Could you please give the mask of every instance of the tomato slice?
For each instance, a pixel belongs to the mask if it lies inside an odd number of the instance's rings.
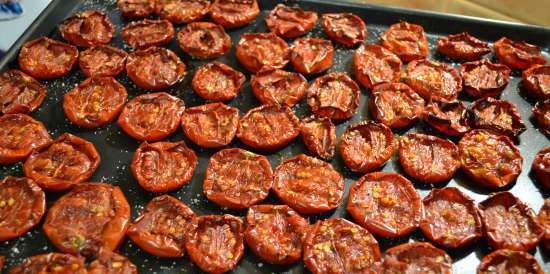
[[[239,110],[236,108],[228,106],[222,103],[212,103],[190,108],[187,108],[182,116],[182,125],[183,131],[188,138],[199,146],[207,148],[218,148],[228,145],[234,138],[238,127],[239,119]]]
[[[479,99],[472,104],[469,109],[470,123],[473,128],[485,129],[496,133],[506,135],[511,138],[515,138],[525,131],[526,127],[522,120],[517,107],[511,102],[504,100],[498,100],[490,97]]]
[[[231,29],[241,27],[247,25],[252,21],[260,14],[260,11],[257,0],[214,0],[211,6],[209,15],[212,20],[216,23],[221,25],[227,29]]]
[[[447,57],[455,60],[464,61],[473,61],[481,59],[485,55],[491,52],[489,45],[485,42],[480,40],[466,32],[464,32],[457,34],[452,34],[447,36],[441,37],[437,40],[437,50],[441,53]]]
[[[332,40],[347,47],[353,47],[362,43],[367,38],[367,27],[363,20],[358,16],[352,13],[326,13],[321,16],[321,25],[325,34]]]
[[[39,38],[26,42],[21,49],[18,59],[19,67],[25,72],[38,79],[43,79],[47,80],[52,79],[59,78],[66,75],[71,71],[77,60],[78,56],[78,49],[74,46],[43,36]]]
[[[505,65],[493,63],[486,59],[480,61],[464,63],[460,65],[460,69],[463,80],[464,91],[469,95],[475,98],[486,97],[499,97],[508,84],[511,70]]]
[[[79,66],[83,73],[88,77],[97,76],[116,76],[122,72],[125,68],[126,59],[128,54],[124,51],[120,49],[106,45],[101,45],[97,46],[93,46],[81,52],[79,56]]]
[[[40,273],[48,274],[52,273],[59,274],[87,274],[85,263],[85,258],[80,256],[75,256],[70,254],[54,253],[47,253],[34,256],[27,258],[20,264],[10,269],[9,274],[17,274]]]
[[[168,195],[164,195],[153,198],[147,205],[141,214],[129,227],[127,233],[128,237],[142,249],[153,255],[164,258],[172,258],[183,257],[185,253],[184,244],[186,233],[191,227],[192,220],[195,216],[194,212],[186,205],[178,199]]]
[[[315,79],[307,91],[307,103],[311,108],[313,113],[319,116],[328,117],[333,120],[345,120],[351,118],[358,108],[360,98],[360,89],[356,82],[351,79],[345,72],[331,72]]]
[[[426,59],[414,60],[407,65],[407,74],[405,81],[408,85],[427,101],[451,101],[456,99],[462,90],[462,79],[458,71],[451,66],[444,63],[439,63]]]
[[[404,177],[396,173],[374,172],[361,177],[356,183],[351,186],[347,206],[347,210],[356,221],[372,233],[384,237],[389,237],[393,238],[407,235],[416,229],[420,221],[422,204],[420,196],[415,189],[411,182]]]
[[[45,98],[46,88],[35,79],[23,72],[15,69],[12,69],[0,74],[0,113],[2,114],[27,113],[32,112],[39,107]]]
[[[484,257],[481,261],[477,269],[477,274],[509,273],[541,274],[545,273],[535,258],[530,254],[526,252],[506,249],[499,249]]]
[[[25,114],[6,114],[0,117],[0,164],[10,164],[25,160],[30,155],[33,150],[42,148],[46,146],[51,142],[51,138],[47,130],[42,123]]]
[[[432,102],[426,106],[422,115],[422,120],[439,132],[449,136],[461,136],[470,130],[467,109],[462,101],[456,100],[457,101],[445,102]]]
[[[155,0],[155,12],[160,18],[168,20],[175,24],[189,23],[198,20],[202,18],[209,12],[210,4],[210,0]]]
[[[227,101],[236,97],[246,80],[245,75],[225,64],[217,61],[215,61],[201,66],[196,72],[193,78],[192,83],[193,90],[202,98],[206,100],[221,101]]]
[[[386,250],[384,261],[382,267],[382,273],[399,273],[422,274],[427,273],[448,274],[452,274],[452,261],[449,255],[445,251],[435,247],[428,243],[424,242],[413,242],[399,245]]]
[[[420,96],[407,85],[403,83],[384,83],[376,86],[372,91],[369,102],[369,109],[372,117],[377,121],[393,129],[409,127],[414,124],[422,113],[424,108],[425,102]]]
[[[100,156],[92,143],[79,137],[68,133],[64,133],[54,141],[43,147],[33,151],[27,159],[23,166],[23,170],[26,176],[34,180],[42,188],[49,191],[62,191],[73,187],[89,179],[98,167],[100,162]]]
[[[139,19],[149,17],[154,11],[155,5],[155,1],[145,0],[117,0],[117,5],[118,9],[124,17],[131,19]]]
[[[532,170],[533,170],[538,183],[539,183],[546,189],[550,190],[550,147],[546,147],[537,153],[533,161],[532,166]]]
[[[58,250],[72,254],[81,254],[85,256],[95,256],[102,249],[113,251],[119,247],[124,239],[130,220],[130,207],[120,188],[106,183],[84,183],[76,186],[69,192],[56,201],[48,212],[43,227],[45,234]]]
[[[548,198],[544,200],[544,203],[539,212],[538,217],[537,219],[540,225],[544,230],[544,235],[542,239],[542,241],[544,245],[547,250],[550,250],[550,199]]]
[[[285,105],[291,107],[298,103],[305,95],[307,87],[307,81],[304,76],[298,73],[289,72],[279,69],[264,69],[251,76],[250,83],[253,92],[256,98],[263,104],[276,104]]]
[[[135,97],[126,104],[121,113],[118,119],[118,123],[125,133],[136,139],[146,141],[156,141],[167,137],[177,130],[182,115],[185,108],[183,100],[164,92],[159,92],[140,95]]]
[[[244,253],[244,244],[243,235],[245,227],[242,220],[238,217],[226,214],[224,215],[207,215],[194,218],[192,223],[186,234],[185,245],[191,259],[201,270],[207,273],[224,273],[230,271],[238,264]]]
[[[333,158],[335,152],[336,142],[336,127],[329,118],[325,117],[311,116],[302,120],[301,128],[300,132],[302,140],[309,152],[327,161]]]
[[[318,18],[317,12],[311,11],[305,11],[297,6],[293,7],[287,6],[283,4],[278,4],[271,11],[264,19],[265,19],[266,24],[270,31],[280,36],[287,38],[295,38],[303,35],[311,31],[316,23]]]
[[[291,47],[291,55],[290,60],[292,65],[297,72],[304,74],[318,74],[327,70],[332,66],[333,62],[334,49],[330,40],[328,40],[317,38],[299,38],[294,41]]]
[[[181,60],[174,52],[166,48],[154,47],[149,47],[149,48],[132,52],[128,57],[126,67],[126,71],[129,78],[138,86],[145,89],[157,90],[169,88],[181,80],[185,74],[186,65]]]
[[[101,11],[93,10],[85,10],[74,15],[65,20],[59,27],[59,30],[63,38],[70,43],[82,47],[88,47],[96,45],[107,44],[111,41],[115,31],[113,24],[107,15]]]
[[[236,58],[246,69],[252,72],[257,72],[262,69],[271,68],[282,68],[289,62],[290,54],[290,49],[287,43],[273,33],[243,33],[236,47]]]
[[[413,60],[426,58],[429,52],[429,45],[423,28],[421,25],[413,24],[403,21],[392,25],[384,32],[380,38],[381,44],[383,46],[397,55],[404,62],[409,62]]]
[[[231,37],[225,32],[224,28],[220,25],[208,22],[194,22],[187,25],[180,30],[177,35],[177,40],[181,49],[186,53],[195,58],[206,59],[219,57],[224,55],[231,49]]]
[[[171,42],[175,34],[175,29],[169,20],[158,20],[144,19],[140,21],[133,21],[123,27],[120,34],[126,43],[135,49],[145,49],[152,46],[162,46]]]
[[[382,83],[400,82],[401,76],[401,71],[402,63],[398,56],[381,46],[374,44],[363,44],[355,52],[353,62],[353,68],[355,76],[358,82],[369,89],[373,89],[375,85]]]
[[[548,136],[550,136],[550,99],[547,100],[541,101],[540,101],[536,103],[532,110],[534,120],[540,131],[541,131]]]
[[[92,261],[88,267],[88,274],[138,274],[137,267],[127,258],[119,254],[106,250],[102,250],[97,258],[93,261]]]
[[[522,74],[523,82],[523,86],[528,92],[528,94],[537,99],[542,100],[550,99],[550,66],[543,66],[535,65],[528,69],[524,70]]]
[[[223,207],[234,209],[245,209],[264,200],[268,195],[273,183],[273,172],[270,164],[268,160],[265,156],[256,154],[239,148],[232,148],[218,151],[211,157],[207,168],[203,186],[203,191],[208,199]]]
[[[365,229],[353,223],[341,218],[335,218],[318,221],[308,234],[304,244],[304,263],[308,270],[313,274],[331,274],[346,273],[350,274],[373,273],[372,270],[381,260],[380,250],[376,239]]]
[[[504,64],[513,69],[524,70],[532,66],[537,64],[544,65],[546,62],[546,60],[542,54],[540,47],[528,43],[523,41],[517,41],[511,40],[505,37],[503,37],[497,41],[493,45],[494,50],[496,56],[500,62]]]
[[[38,224],[45,212],[45,204],[46,200],[44,191],[30,179],[7,176],[0,183],[0,220],[0,241],[7,241],[22,236]],[[3,269],[0,266],[0,271]]]

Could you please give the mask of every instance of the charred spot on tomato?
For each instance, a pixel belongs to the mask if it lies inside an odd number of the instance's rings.
[[[46,94],[46,88],[35,79],[23,72],[15,69],[12,69],[0,74],[0,114],[9,114],[22,113],[24,114],[32,112],[40,106],[44,99]]]
[[[121,35],[125,42],[133,48],[136,49],[145,49],[154,46],[162,46],[167,44],[174,38],[175,30],[170,21],[166,20],[160,20],[144,19],[139,21],[133,21],[124,26],[121,30]]]
[[[311,11],[306,11],[297,6],[293,6],[293,7],[278,3],[264,19],[270,31],[280,36],[287,38],[295,38],[303,35],[311,31],[316,23],[318,18],[317,12]]]
[[[489,45],[485,42],[480,40],[466,32],[464,32],[457,34],[452,34],[447,36],[441,37],[437,40],[437,50],[441,53],[447,57],[455,60],[464,61],[473,61],[481,59],[485,55],[491,52]]]
[[[85,10],[74,15],[65,20],[59,27],[63,39],[77,46],[86,47],[97,45],[108,44],[114,35],[115,30],[113,25],[108,16],[103,12],[95,10]]]
[[[483,129],[499,134],[505,135],[511,138],[516,138],[527,129],[522,120],[517,107],[512,103],[506,100],[500,100],[489,97],[490,98],[483,98],[476,101],[470,106],[469,113],[470,124],[472,128]]]
[[[392,25],[384,32],[380,38],[381,44],[383,46],[397,55],[404,62],[409,62],[416,59],[422,59],[427,57],[429,51],[428,42],[423,27],[419,25],[402,21]]]
[[[71,71],[77,60],[78,56],[78,49],[74,46],[43,36],[39,38],[26,42],[20,50],[18,58],[19,67],[25,72],[38,79],[44,79],[46,80],[59,78],[66,75]]]
[[[516,41],[503,37],[495,42],[493,46],[496,56],[500,62],[513,69],[524,70],[536,64],[545,65],[546,60],[542,54],[540,47],[523,41]]]
[[[463,81],[464,90],[465,90],[467,94],[475,98],[495,97],[499,97],[508,84],[511,71],[506,65],[493,63],[486,59],[479,61],[464,63],[460,65],[460,69]]]
[[[325,34],[332,40],[347,47],[353,47],[362,43],[367,38],[367,27],[363,20],[358,16],[352,13],[326,13],[321,16],[321,25]]]
[[[377,121],[393,129],[409,127],[417,121],[424,109],[425,101],[414,91],[407,85],[403,83],[385,83],[375,86],[370,97],[369,104],[369,109],[372,117]]]

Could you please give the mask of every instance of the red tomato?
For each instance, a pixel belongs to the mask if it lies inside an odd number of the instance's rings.
[[[550,136],[550,99],[543,101],[538,101],[532,109],[533,117],[540,131],[541,131],[548,136]]]
[[[544,274],[544,272],[535,258],[530,254],[526,252],[506,249],[499,249],[484,257],[481,261],[477,269],[477,274],[509,273],[539,274]]]
[[[550,250],[550,199],[548,198],[544,200],[544,204],[540,210],[538,216],[538,221],[540,225],[544,230],[544,235],[542,239],[544,245],[547,250]]]
[[[360,44],[367,38],[367,28],[363,20],[358,16],[352,13],[326,13],[321,16],[321,25],[325,34],[332,40],[347,47],[352,47]]]
[[[129,78],[138,86],[145,89],[159,90],[169,88],[181,80],[185,74],[186,65],[181,60],[174,52],[166,48],[154,47],[149,47],[148,49],[135,51],[128,55],[126,67],[126,71]]]
[[[154,11],[155,5],[155,1],[145,0],[117,0],[117,7],[124,17],[131,19],[137,19],[149,17]]]
[[[334,49],[330,40],[315,38],[299,38],[294,41],[291,47],[291,55],[290,60],[292,65],[297,72],[304,74],[317,74],[326,71],[332,66],[333,62]]]
[[[523,82],[523,86],[528,92],[532,96],[540,100],[550,99],[550,66],[541,66],[535,65],[528,69],[524,70],[522,74]]]
[[[188,138],[199,146],[207,148],[218,148],[228,145],[234,138],[238,127],[239,119],[239,110],[221,103],[212,103],[190,108],[187,108],[182,116],[182,125],[183,131]]]
[[[386,250],[385,255],[384,262],[382,266],[382,273],[396,273],[419,274],[433,273],[442,274],[452,274],[452,260],[448,254],[443,250],[437,248],[426,242],[412,242],[399,245]]]
[[[449,36],[440,37],[437,41],[437,50],[441,53],[447,57],[455,60],[464,61],[473,61],[481,59],[485,55],[491,52],[489,45],[485,42],[480,40],[466,32],[461,32],[463,33],[448,35]]]
[[[42,148],[46,146],[51,142],[51,138],[47,130],[42,123],[25,114],[6,114],[0,117],[0,164],[10,164],[25,160],[30,155],[33,150]]]
[[[210,0],[155,0],[155,12],[160,18],[168,20],[175,24],[189,23],[198,20],[202,18],[209,12],[210,4]]]
[[[21,49],[18,59],[19,66],[23,71],[36,78],[41,79],[52,79],[59,78],[68,74],[72,69],[78,58],[78,51],[76,47],[59,41],[48,38],[44,36],[33,40],[26,42]]]
[[[0,74],[0,114],[28,113],[33,111],[39,107],[45,98],[46,88],[35,79],[21,71],[13,69]]]
[[[533,161],[532,165],[532,169],[536,177],[538,183],[539,183],[546,189],[550,190],[550,147],[546,147],[537,153]]]
[[[343,120],[351,118],[358,108],[360,98],[360,89],[356,82],[351,79],[345,72],[331,72],[315,79],[307,91],[307,100],[308,104],[311,108],[313,113],[319,116],[328,117],[333,120]]]
[[[540,47],[527,43],[523,41],[517,41],[511,40],[505,37],[503,37],[497,41],[493,45],[494,50],[496,56],[499,60],[502,63],[513,69],[523,70],[537,64],[543,65],[547,62],[542,54]]]
[[[63,38],[70,43],[76,45],[76,46],[87,47],[96,45],[107,44],[111,41],[115,31],[114,27],[108,16],[103,12],[95,10],[85,10],[74,15],[65,20],[59,27],[59,30]]]
[[[91,262],[88,268],[88,274],[138,274],[137,267],[127,258],[111,251],[105,250],[101,250],[99,256],[95,260]]]
[[[407,74],[405,81],[408,85],[427,101],[451,101],[456,99],[462,90],[462,80],[458,71],[451,66],[443,63],[437,63],[433,61],[425,59],[420,60],[414,60],[407,65]]]
[[[47,253],[34,256],[27,258],[20,264],[10,269],[9,274],[33,274],[37,273],[44,274],[88,274],[85,264],[85,257],[75,256],[70,254],[54,253]]]
[[[144,19],[140,21],[133,21],[123,27],[120,34],[127,44],[136,49],[145,49],[152,46],[161,46],[170,43],[174,37],[175,31],[173,25],[167,20],[158,20]]]
[[[79,60],[79,66],[83,73],[88,77],[97,76],[116,76],[122,72],[125,68],[126,59],[128,54],[123,50],[113,47],[105,45],[101,45],[97,46],[93,46],[80,53]]]
[[[334,218],[318,221],[308,234],[304,244],[304,263],[308,270],[313,274],[338,274],[342,273],[351,274],[375,273],[372,270],[381,260],[380,250],[377,241],[368,231],[353,223],[341,218]]]
[[[45,212],[45,206],[46,199],[44,191],[30,179],[7,176],[0,183],[0,220],[0,241],[7,241],[22,236],[38,224]],[[3,269],[0,266],[0,271]]]
[[[4,256],[0,256],[0,272],[3,271],[5,258]]]
[[[208,22],[194,22],[187,25],[180,30],[177,35],[177,40],[181,49],[186,53],[195,58],[206,59],[219,57],[224,55],[231,49],[231,38],[225,31],[221,25]]]
[[[203,191],[208,199],[223,207],[234,209],[245,209],[264,200],[268,195],[273,183],[273,174],[270,163],[265,156],[256,154],[239,148],[232,148],[218,151],[211,157],[207,168],[203,186]]]
[[[128,237],[137,245],[142,249],[153,255],[164,258],[174,258],[183,257],[185,253],[184,244],[186,233],[190,228],[192,220],[195,216],[194,212],[186,205],[178,199],[168,195],[154,197],[147,205],[141,214],[129,227],[127,233]]]
[[[381,46],[374,44],[362,44],[355,52],[353,62],[353,68],[355,76],[358,82],[369,89],[373,89],[375,85],[382,83],[400,82],[402,63],[398,56]]]
[[[518,137],[522,132],[526,130],[526,127],[522,120],[517,107],[511,102],[504,100],[498,100],[490,97],[479,99],[472,104],[469,109],[470,125],[474,128],[486,129],[495,133],[506,135],[512,138]]]
[[[370,97],[369,108],[371,115],[375,120],[393,129],[409,127],[416,122],[423,111],[425,102],[422,98],[407,85],[403,83],[383,83],[374,88]]]
[[[422,114],[422,120],[439,132],[449,136],[461,136],[470,130],[468,119],[468,112],[463,102],[458,100],[448,102],[432,102],[426,106]]]
[[[97,255],[101,248],[112,252],[121,245],[130,221],[130,207],[120,188],[106,183],[84,183],[76,186],[69,192],[56,201],[48,212],[43,227],[44,232],[53,245],[62,252],[87,256]]]
[[[158,142],[150,144],[146,142],[142,143],[135,152],[130,166],[133,175],[141,187],[148,191],[158,193],[174,191],[178,189],[191,180],[197,165],[197,157],[194,151],[187,147],[183,141],[178,142]]]
[[[64,133],[55,140],[42,148],[33,151],[27,159],[23,166],[23,170],[26,176],[32,179],[42,188],[49,191],[62,191],[73,187],[89,179],[98,167],[100,162],[100,156],[92,143],[69,133]]]
[[[273,68],[282,68],[289,62],[290,54],[290,49],[287,43],[282,39],[272,33],[243,33],[236,47],[236,58],[246,69],[252,72],[257,72],[262,69]]]
[[[211,19],[216,23],[222,25],[224,28],[229,29],[236,28],[244,26],[248,24],[252,21],[259,15],[260,11],[258,4],[256,0],[214,0],[211,6],[209,14]]]
[[[505,65],[493,63],[486,59],[483,59],[479,61],[460,64],[460,70],[463,81],[464,90],[469,95],[475,98],[486,97],[499,97],[508,84],[511,70]]]
[[[287,38],[295,38],[303,35],[311,31],[316,23],[318,18],[317,12],[311,11],[305,11],[298,7],[290,7],[283,4],[277,4],[265,18],[266,24],[270,31],[280,36]]]
[[[309,152],[327,161],[333,158],[335,152],[336,140],[336,130],[335,126],[329,118],[324,117],[311,116],[302,120],[301,128],[300,132],[302,140]]]
[[[291,107],[298,103],[306,93],[307,85],[306,79],[300,73],[289,72],[279,69],[264,69],[251,76],[250,83],[253,92],[256,98],[263,104],[276,104],[285,105]]]
[[[413,60],[426,58],[429,52],[429,47],[423,27],[421,25],[413,24],[403,21],[392,25],[384,32],[380,38],[381,44],[383,46],[397,55],[404,62],[408,62]]]
[[[206,100],[221,101],[227,101],[232,99],[237,96],[242,86],[246,80],[244,74],[223,63],[216,61],[201,66],[196,72],[193,78],[192,83],[193,90],[202,98]]]

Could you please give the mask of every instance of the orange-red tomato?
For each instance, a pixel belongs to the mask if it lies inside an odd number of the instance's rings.
[[[38,79],[52,79],[59,78],[66,75],[71,71],[77,60],[78,56],[78,49],[74,46],[46,37],[42,37],[26,42],[21,49],[18,59],[19,67],[25,72]]]
[[[367,28],[363,20],[358,16],[352,13],[326,13],[321,16],[321,25],[325,34],[332,40],[347,47],[352,47],[360,44],[367,38]]]
[[[126,72],[129,78],[138,86],[145,89],[159,90],[169,88],[181,80],[185,74],[186,65],[181,60],[174,52],[166,48],[156,47],[152,46],[144,50],[138,50],[129,54],[126,65]]]
[[[85,258],[80,256],[75,256],[70,254],[56,253],[48,253],[33,256],[25,259],[22,263],[9,270],[8,274],[17,274],[40,273],[51,274],[49,273],[62,274],[88,274],[85,264]]]
[[[192,57],[203,59],[216,58],[224,55],[231,49],[231,38],[225,31],[222,26],[208,22],[194,22],[187,25],[180,30],[177,35],[177,40],[181,49]]]
[[[131,19],[137,19],[149,17],[154,11],[155,5],[155,1],[145,0],[117,0],[117,5],[118,9],[124,17]]]
[[[332,66],[333,62],[334,49],[330,40],[315,38],[299,38],[294,41],[291,47],[291,53],[290,62],[296,71],[303,74],[317,74],[327,70]]]
[[[168,20],[175,24],[189,23],[200,19],[204,17],[209,11],[211,5],[209,0],[155,0],[155,14],[159,16],[160,18]]]
[[[449,36],[440,37],[437,41],[437,49],[439,52],[452,59],[463,61],[473,61],[481,59],[485,55],[491,52],[489,45],[485,42],[480,40],[466,32],[461,32],[463,33],[448,35]]]
[[[124,26],[121,30],[121,35],[125,42],[133,48],[136,49],[145,49],[152,46],[162,46],[168,44],[174,38],[175,30],[172,24],[167,20],[158,20],[144,19],[140,21],[133,21]]]
[[[35,79],[23,72],[15,69],[13,69],[5,72],[0,75],[0,114],[4,114],[27,113],[32,112],[40,106],[44,99],[46,94],[46,88]]]
[[[9,164],[25,160],[30,155],[33,150],[42,148],[46,146],[51,142],[51,138],[47,130],[42,123],[25,114],[6,114],[0,117],[0,164]]]
[[[482,274],[505,273],[512,271],[515,273],[536,274],[543,274],[545,273],[535,258],[527,252],[521,251],[516,251],[508,249],[499,249],[482,258],[477,270],[476,274]]]
[[[384,261],[382,265],[381,273],[404,273],[419,274],[427,273],[452,274],[452,259],[445,251],[435,247],[428,243],[424,242],[412,242],[399,245],[388,249],[385,253]]]
[[[243,73],[240,72],[223,63],[216,61],[202,65],[196,72],[192,80],[193,90],[202,98],[206,100],[219,101],[227,101],[236,97],[240,90],[246,79]]]
[[[400,82],[401,76],[401,71],[402,63],[398,56],[381,46],[374,44],[362,44],[355,52],[353,62],[353,68],[355,76],[358,82],[369,89],[373,89],[375,85],[382,83]]]
[[[277,4],[265,18],[266,24],[270,31],[280,36],[287,38],[295,38],[303,35],[312,30],[318,19],[317,13],[313,11],[305,11],[298,7],[292,7],[281,4]]]
[[[100,45],[98,46],[93,46],[81,52],[79,56],[79,66],[82,72],[88,77],[97,76],[116,76],[124,70],[127,57],[128,54],[124,51],[120,49],[106,45]]]
[[[503,37],[497,41],[493,45],[494,50],[496,56],[500,62],[506,65],[511,68],[516,69],[523,70],[537,64],[544,65],[546,62],[546,60],[542,54],[541,48],[535,45],[530,44],[524,41],[517,41],[511,40],[505,37]]]
[[[332,72],[319,77],[315,79],[307,91],[307,103],[311,108],[312,112],[318,116],[328,117],[333,120],[345,120],[351,118],[355,113],[359,105],[360,89],[356,82],[351,79],[345,72]]]
[[[218,148],[228,145],[234,138],[238,129],[239,119],[239,109],[228,106],[222,103],[211,103],[194,107],[188,108],[183,113],[181,122],[183,131],[188,138],[196,144],[202,147],[209,148]]]
[[[237,1],[231,0],[214,0],[210,8],[209,14],[211,19],[216,23],[222,25],[224,28],[229,29],[236,28],[244,26],[248,24],[256,18],[260,13],[260,11],[257,0],[241,0]]]
[[[253,92],[256,98],[263,104],[276,104],[285,105],[291,107],[298,103],[305,95],[307,87],[307,80],[300,73],[289,72],[279,69],[263,69],[251,77],[250,84]]]
[[[108,44],[111,40],[115,31],[113,24],[105,13],[95,10],[85,10],[74,15],[65,20],[59,27],[59,30],[63,38],[70,43],[77,46],[86,47],[97,45]]]
[[[393,52],[404,62],[408,62],[417,59],[422,59],[427,57],[429,51],[428,42],[423,27],[419,25],[402,21],[392,25],[380,36],[381,45]]]
[[[277,36],[273,33],[243,33],[236,47],[236,58],[246,69],[252,72],[257,72],[263,69],[274,68],[282,68],[289,62],[291,51],[286,41]]]

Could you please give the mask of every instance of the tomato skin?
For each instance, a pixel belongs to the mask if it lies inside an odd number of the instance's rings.
[[[244,74],[223,63],[214,60],[213,62],[203,65],[196,71],[192,81],[193,90],[202,98],[206,100],[219,101],[227,101],[233,99],[240,91],[246,79]]]
[[[473,104],[470,105],[469,112],[470,124],[473,128],[484,129],[499,134],[505,135],[511,138],[516,138],[527,129],[522,120],[519,112],[516,106],[512,103],[506,100],[499,100],[489,97],[476,100]]]
[[[160,18],[168,20],[175,24],[190,23],[201,19],[209,12],[210,4],[210,0],[156,0],[155,7],[155,12]]]
[[[533,170],[538,183],[539,183],[546,189],[550,190],[550,147],[546,147],[538,152],[535,157],[532,164],[532,170]]]
[[[532,109],[533,117],[537,126],[538,126],[538,129],[548,136],[550,136],[550,99],[546,100],[537,102],[533,108]]]
[[[8,274],[74,274],[88,274],[85,264],[85,258],[83,257],[69,254],[57,253],[51,252],[53,253],[42,254],[33,256],[26,259],[19,265],[12,268],[8,271]]]
[[[439,132],[448,136],[459,137],[463,135],[470,130],[467,109],[462,101],[456,100],[457,101],[445,102],[432,102],[426,106],[422,115],[422,120]]]
[[[5,259],[5,257],[0,255],[0,272],[3,271]]]
[[[283,4],[277,4],[264,19],[266,24],[270,31],[280,36],[287,38],[295,38],[303,35],[311,31],[317,21],[318,17],[317,13],[313,11],[305,11],[298,7],[290,7]]]
[[[129,23],[122,28],[120,33],[125,42],[133,48],[136,49],[146,49],[153,46],[162,46],[168,44],[174,38],[175,30],[172,24],[167,20],[160,20],[144,19],[139,21],[133,21]]]
[[[48,145],[52,140],[47,130],[42,123],[25,114],[7,114],[0,116],[0,164],[10,164],[25,160],[35,149],[40,149]]]
[[[260,11],[257,0],[232,1],[222,0],[214,0],[211,6],[209,14],[211,19],[216,23],[221,25],[227,29],[232,29],[242,27],[249,24],[252,21],[260,14]]]
[[[372,117],[377,121],[393,129],[409,127],[415,123],[421,115],[424,109],[425,101],[414,91],[407,85],[403,83],[383,83],[376,86],[372,91],[369,102],[369,109]]]
[[[88,274],[138,274],[137,267],[127,258],[111,251],[105,250],[101,250],[99,256],[93,261],[92,261],[88,267]]]
[[[129,19],[139,19],[149,17],[154,11],[155,5],[155,1],[145,0],[117,0],[117,6],[119,10],[123,16]]]
[[[107,44],[111,41],[115,31],[114,27],[108,16],[103,12],[95,10],[85,10],[74,15],[67,19],[59,26],[59,30],[63,38],[70,43],[82,47],[88,47],[96,45]]]
[[[384,262],[382,266],[382,273],[407,273],[416,274],[427,273],[450,274],[452,273],[452,259],[445,251],[435,247],[429,243],[425,242],[410,242],[393,247],[386,250],[385,255]]]
[[[527,252],[521,251],[516,251],[508,249],[499,249],[483,257],[477,269],[477,274],[505,273],[509,271],[515,271],[513,273],[538,274],[543,274],[545,273],[535,258]]]
[[[334,156],[336,144],[336,127],[328,117],[317,117],[313,115],[302,120],[301,128],[300,132],[301,138],[309,152],[325,160],[331,160]]]
[[[123,50],[106,45],[99,45],[97,46],[93,46],[81,52],[79,56],[79,66],[81,70],[87,77],[98,76],[110,76],[114,77],[121,73],[125,68],[126,59],[128,54]]]
[[[419,25],[402,21],[392,25],[380,36],[381,45],[396,54],[402,61],[406,63],[416,59],[421,59],[426,58],[429,52],[428,41],[427,41],[423,27]]]
[[[168,49],[153,46],[143,50],[138,50],[131,53],[128,57],[126,67],[126,71],[129,78],[138,86],[145,89],[158,90],[169,88],[181,80],[185,74],[186,65],[181,60],[174,52]]]
[[[325,34],[332,40],[347,47],[353,47],[362,43],[367,38],[367,27],[363,20],[358,16],[352,13],[326,13],[321,16],[321,25]]]
[[[19,65],[20,69],[33,77],[42,80],[47,80],[59,78],[66,75],[71,71],[77,60],[78,56],[78,50],[75,46],[68,44],[43,36],[34,40],[26,42],[21,49],[18,58]],[[54,55],[53,51],[54,47],[56,50]],[[62,63],[57,61],[62,59]]]
[[[542,53],[540,47],[527,43],[524,41],[516,41],[503,37],[494,43],[493,46],[496,56],[500,63],[504,64],[513,69],[524,70],[534,65],[538,64],[543,65],[547,63]]]
[[[239,110],[236,108],[228,106],[222,103],[211,103],[209,104],[188,108],[187,108],[182,116],[181,122],[183,131],[188,138],[196,144],[202,147],[209,148],[217,148],[225,146],[231,143],[235,136],[238,128],[239,120]],[[212,116],[215,120],[215,122],[211,122]]]
[[[313,113],[319,116],[328,117],[332,120],[345,120],[351,118],[355,113],[359,105],[360,89],[356,82],[349,77],[345,72],[331,72],[315,79],[308,89],[307,92],[307,102]],[[344,92],[348,95],[344,98],[339,94]]]
[[[483,59],[479,61],[464,63],[460,65],[460,70],[463,82],[464,91],[472,97],[476,98],[495,97],[499,97],[508,84],[511,70],[505,65],[494,63],[486,59]]]
[[[291,107],[298,103],[305,95],[308,83],[304,76],[298,73],[285,71],[280,69],[262,69],[262,70],[251,76],[250,83],[253,93],[258,100],[264,105],[275,104],[285,105]]]
[[[6,71],[0,75],[0,114],[9,114],[22,113],[24,114],[32,112],[40,106],[44,99],[46,94],[46,88],[35,79],[29,75],[17,69],[12,69],[7,71]]]
[[[185,256],[184,244],[186,231],[190,229],[192,219],[195,218],[195,213],[185,204],[178,199],[168,195],[162,195],[154,198],[147,204],[144,210],[141,214],[129,227],[127,233],[128,237],[137,245],[148,253],[161,258],[177,258]]]
[[[240,64],[244,66],[248,70],[255,73],[263,69],[274,68],[283,68],[289,61],[291,51],[286,41],[277,36],[273,33],[243,33],[236,47],[236,57]]]
[[[550,66],[535,65],[523,71],[522,75],[523,83],[522,81],[523,86],[528,92],[529,95],[539,100],[545,100],[550,99]]]
[[[546,198],[543,205],[540,210],[537,219],[539,223],[544,230],[544,234],[542,240],[543,243],[546,250],[550,250],[550,199]]]
[[[376,44],[363,44],[354,52],[353,67],[353,71],[358,82],[368,89],[373,89],[375,85],[382,83],[400,82],[401,77],[401,71],[402,63],[398,56],[381,46]]]
[[[334,49],[330,40],[315,38],[299,38],[294,41],[291,47],[291,54],[290,61],[295,70],[303,74],[317,74],[327,70],[332,66],[333,62]]]
[[[439,63],[426,59],[412,60],[407,66],[407,75],[404,81],[426,101],[455,101],[462,90],[462,79],[458,71],[451,66],[444,63]]]
[[[180,30],[177,35],[177,40],[180,47],[184,52],[195,58],[205,59],[216,58],[225,55],[231,48],[231,38],[225,31],[222,26],[208,22],[194,22],[187,25]]]
[[[466,32],[461,33],[448,35],[449,36],[440,37],[437,41],[437,50],[441,53],[447,57],[455,60],[464,61],[473,61],[481,59],[485,55],[491,52],[489,45],[485,42],[480,40]]]

